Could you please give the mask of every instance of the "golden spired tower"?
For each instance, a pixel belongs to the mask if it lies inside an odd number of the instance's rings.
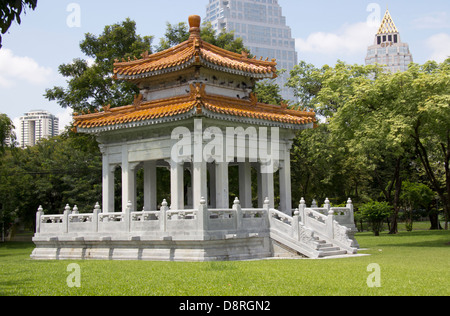
[[[413,62],[413,58],[410,52],[408,44],[401,41],[399,32],[390,14],[389,10],[387,10],[377,33],[375,36],[374,45],[369,46],[366,61],[366,65],[377,64],[383,65],[384,69],[392,72],[405,71],[408,69],[408,65]]]

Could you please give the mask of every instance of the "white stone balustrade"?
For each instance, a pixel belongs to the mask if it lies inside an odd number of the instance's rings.
[[[170,210],[165,199],[159,211],[146,211],[132,212],[133,205],[129,202],[124,212],[115,212],[103,213],[97,202],[93,213],[79,213],[77,206],[72,212],[67,204],[63,215],[44,215],[42,207],[39,207],[36,217],[37,228],[35,237],[43,237],[47,235],[63,234],[73,237],[83,233],[97,233],[110,236],[131,233],[136,233],[160,238],[167,235],[180,236],[190,233],[194,235],[201,232],[217,236],[233,233],[235,234],[240,232],[257,234],[267,232],[268,228],[267,214],[269,210],[267,200],[264,208],[258,209],[242,209],[239,200],[235,201],[232,209],[207,209],[206,202],[203,198],[198,209],[186,210]]]

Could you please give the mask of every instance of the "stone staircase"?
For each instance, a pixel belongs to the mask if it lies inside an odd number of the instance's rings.
[[[295,211],[293,217],[273,209],[269,211],[270,234],[271,240],[280,245],[284,252],[288,251],[292,254],[296,254],[310,258],[330,258],[356,254],[359,246],[354,237],[356,229],[353,222],[353,214],[352,205],[348,204],[346,208],[307,208],[301,204],[299,209]],[[275,256],[282,256],[276,253],[276,249],[281,249],[274,247]]]
[[[319,239],[317,241],[319,245],[317,250],[321,253],[319,257],[331,257],[344,255],[348,253],[347,250],[344,250],[339,247],[335,246],[331,243],[327,243],[325,240],[321,240],[317,237],[315,238]]]

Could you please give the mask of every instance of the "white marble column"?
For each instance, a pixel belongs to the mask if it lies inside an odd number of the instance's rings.
[[[207,196],[207,165],[206,160],[202,162],[193,162],[193,205],[194,209],[198,208],[202,197],[206,200],[206,205],[208,205]]]
[[[157,210],[157,182],[156,161],[145,161],[144,164],[144,209],[147,211],[153,211]]]
[[[240,204],[242,208],[252,208],[252,189],[251,184],[252,186],[251,177],[251,162],[240,162],[239,165],[239,194]]]
[[[193,185],[193,208],[195,209],[199,207],[201,203],[200,203],[203,197],[206,201],[206,206],[208,205],[207,178],[207,163],[203,156],[203,123],[202,119],[194,119],[194,142],[193,146],[194,150],[193,155],[192,169]]]
[[[103,155],[102,158],[102,212],[106,213],[110,212],[114,212],[114,166],[111,166],[109,162],[110,161],[108,153],[106,147],[100,147],[101,151]]]
[[[273,172],[269,172],[263,173],[262,170],[266,170],[269,168],[265,168],[261,165],[260,171],[261,175],[261,192],[262,196],[260,196],[264,199],[267,197],[269,200],[269,204],[270,208],[274,208],[275,207],[274,198],[274,176]]]
[[[126,144],[122,146],[122,213],[127,209],[128,202],[132,202],[133,211],[137,210],[136,209],[136,168],[140,163],[130,163],[128,160],[128,147]]]
[[[171,210],[184,210],[184,163],[182,162],[180,163],[173,161],[171,163],[171,170],[170,168],[171,176]]]
[[[216,180],[215,184],[216,188],[216,208],[221,209],[229,209],[229,179],[228,168],[229,164],[226,162],[219,162],[215,164],[216,170]]]

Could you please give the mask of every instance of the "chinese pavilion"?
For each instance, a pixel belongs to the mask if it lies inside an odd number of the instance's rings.
[[[74,114],[74,127],[78,133],[96,134],[103,156],[103,205],[97,204],[93,213],[80,213],[77,208],[66,207],[62,215],[46,215],[41,207],[37,211],[34,259],[105,259],[140,260],[235,260],[270,257],[284,254],[320,257],[356,253],[357,244],[354,239],[353,208],[350,199],[346,208],[332,209],[327,199],[323,208],[307,208],[303,199],[297,209],[293,211],[290,176],[290,150],[297,131],[314,127],[315,112],[288,109],[287,105],[272,105],[260,103],[252,90],[258,80],[276,78],[276,62],[248,57],[246,53],[236,54],[214,46],[202,40],[200,36],[200,16],[189,16],[190,36],[188,40],[167,50],[154,54],[143,53],[141,59],[116,61],[114,65],[114,79],[134,82],[141,90],[132,105],[116,108],[105,106],[102,112],[80,115]],[[165,201],[157,201],[157,168],[170,169],[170,194]],[[239,197],[230,202],[229,185],[229,169],[232,165],[239,169]],[[136,171],[140,169],[144,171],[144,209],[137,209]],[[117,168],[121,169],[122,195],[121,212],[114,202],[114,175]],[[280,202],[275,210],[274,175],[278,171]],[[257,171],[257,200],[252,195],[252,167]],[[185,186],[187,173],[191,181]]]

